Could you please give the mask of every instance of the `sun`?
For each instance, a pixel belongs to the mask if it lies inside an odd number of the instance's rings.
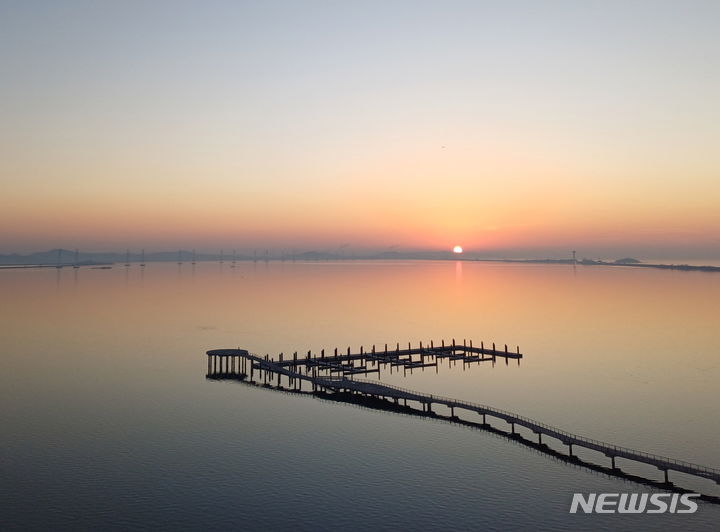
[[[453,247],[453,253],[459,254],[463,253],[463,249],[461,246],[457,245]]]

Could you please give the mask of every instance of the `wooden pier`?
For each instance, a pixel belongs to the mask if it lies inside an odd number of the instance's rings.
[[[241,349],[208,350],[208,379],[248,379],[253,383],[257,374],[258,381],[269,386],[276,382],[281,388],[281,379],[285,376],[289,390],[302,391],[305,382],[314,393],[355,394],[370,398],[389,401],[399,404],[417,403],[426,415],[433,415],[433,405],[442,405],[450,409],[452,419],[456,419],[455,410],[462,410],[481,416],[484,426],[488,417],[501,420],[510,425],[510,434],[516,435],[516,427],[524,427],[537,435],[538,445],[542,445],[544,436],[556,439],[568,447],[568,456],[572,458],[574,446],[601,452],[610,459],[612,470],[618,470],[615,459],[620,458],[653,466],[663,472],[665,484],[670,485],[669,471],[675,471],[720,483],[720,470],[679,460],[614,445],[577,435],[519,415],[492,407],[405,389],[375,381],[351,378],[358,374],[380,373],[380,368],[411,370],[418,368],[437,367],[439,362],[471,364],[487,361],[495,362],[497,358],[521,360],[522,356],[517,348],[515,352],[502,349],[474,346],[470,343],[457,344],[453,341],[447,344],[412,347],[401,349],[398,343],[393,350],[385,346],[380,351],[373,347],[368,353],[362,348],[354,354],[349,349],[342,355],[336,348],[330,355],[323,352],[314,356],[309,351],[304,357],[295,353],[286,359],[281,353],[277,360],[268,356],[262,357]]]
[[[251,355],[246,350],[238,349],[208,351],[208,373],[220,378],[223,373],[233,374],[240,371],[253,378],[255,370],[267,379],[267,372],[294,379],[305,381],[331,374],[353,375],[379,373],[381,369],[411,371],[436,366],[446,359],[450,365],[459,363],[468,364],[484,362],[496,363],[498,358],[505,360],[506,365],[511,358],[519,363],[522,356],[518,347],[512,352],[505,343],[502,349],[492,343],[486,347],[482,341],[479,347],[471,341],[464,340],[459,344],[454,339],[446,343],[443,339],[438,346],[433,342],[413,348],[409,343],[406,349],[398,343],[392,348],[386,344],[380,349],[374,345],[368,350],[361,346],[359,351],[353,353],[349,346],[344,353],[336,349],[327,353],[323,350],[319,353],[313,354],[310,350],[305,354],[293,353],[290,357],[281,352],[276,360],[267,355],[263,358]]]

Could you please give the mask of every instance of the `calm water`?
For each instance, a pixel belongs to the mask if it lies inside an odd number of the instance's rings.
[[[570,266],[439,262],[366,263],[230,263],[164,264],[106,270],[16,270],[0,272],[0,424],[0,529],[216,529],[478,530],[499,529],[718,530],[720,506],[702,503],[696,515],[570,515],[567,508],[574,492],[648,492],[652,488],[570,465],[493,434],[449,424],[255,388],[238,383],[206,381],[206,349],[240,346],[261,354],[391,344],[457,338],[520,346],[526,357],[517,363],[433,369],[387,379],[392,384],[492,405],[601,440],[720,468],[718,385],[720,381],[720,274]],[[673,474],[680,485],[718,494],[714,484]],[[625,470],[661,478],[657,470],[619,463]]]

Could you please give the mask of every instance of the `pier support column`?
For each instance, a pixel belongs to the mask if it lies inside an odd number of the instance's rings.
[[[538,444],[541,445],[542,445],[542,433],[540,432],[538,432]]]
[[[569,450],[569,456],[574,456],[573,454],[573,450],[572,443],[570,443],[568,444]]]
[[[670,484],[669,477],[669,472],[668,468],[663,470],[664,474],[664,480],[665,484]]]
[[[511,434],[515,435],[515,424],[513,423],[511,423]]]
[[[614,471],[616,469],[615,456],[611,456],[611,466]]]
[[[483,426],[484,425],[488,424],[486,422],[486,415],[484,412],[482,415],[483,422]]]
[[[212,358],[209,354],[208,356],[208,365],[207,374],[210,375],[211,373],[211,360]]]

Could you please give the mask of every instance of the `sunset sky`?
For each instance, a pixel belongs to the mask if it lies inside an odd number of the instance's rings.
[[[56,247],[78,247],[85,250],[262,248],[330,249],[345,245],[358,249],[448,249],[459,243],[469,252],[515,256],[559,256],[573,249],[585,256],[720,257],[720,1],[489,2],[317,1],[74,2],[0,0],[0,253],[36,251]]]

